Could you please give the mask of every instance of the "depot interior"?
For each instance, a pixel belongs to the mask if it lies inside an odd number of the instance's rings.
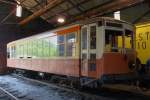
[[[74,23],[80,20],[97,17],[110,17],[115,18],[119,20],[123,20],[133,24],[137,24],[143,22],[149,21],[150,19],[150,4],[149,0],[0,0],[0,58],[3,60],[0,60],[0,70],[1,72],[6,68],[7,64],[6,60],[7,58],[7,52],[6,47],[9,42],[19,39],[37,34],[43,32],[67,25]]]

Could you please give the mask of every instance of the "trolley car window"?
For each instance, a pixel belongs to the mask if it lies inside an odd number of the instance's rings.
[[[49,43],[50,47],[50,57],[56,57],[58,55],[58,51],[57,40],[57,36],[53,36],[55,37],[50,37],[49,41],[50,39]]]
[[[58,52],[59,50],[58,55],[60,56],[64,56],[65,52],[64,45],[64,35],[61,35],[57,37],[58,45]]]
[[[38,57],[43,57],[43,40],[41,39],[39,40],[38,41]]]
[[[24,52],[23,47],[24,49],[23,45],[19,45],[20,49],[20,58],[23,58]]]
[[[67,34],[67,44],[66,55],[69,56],[75,56],[75,51],[76,45],[75,41],[76,43],[76,37],[75,33],[69,33],[71,34]]]
[[[64,56],[64,44],[60,44],[62,45],[58,45],[59,55],[60,56]]]
[[[10,48],[8,46],[7,51],[7,58],[10,58]]]
[[[15,59],[16,55],[16,46],[14,46],[13,56]]]
[[[22,44],[22,49],[21,47],[22,51],[21,52],[22,58],[24,58],[24,54],[25,50],[24,51],[25,44]]]
[[[128,48],[129,49],[134,47],[133,42],[133,32],[129,30],[126,29],[125,32],[125,48]]]
[[[28,45],[27,51],[28,49],[28,53],[27,57],[32,57],[32,41],[30,41],[26,44]]]
[[[58,36],[58,40],[57,38],[58,43],[64,43],[64,35],[62,35]]]
[[[24,57],[27,57],[28,51],[27,52],[28,48],[27,41],[26,43],[25,41],[23,50],[24,52]]]
[[[11,48],[11,57],[14,58],[16,57],[16,48],[17,47],[13,46]]]
[[[37,44],[37,40],[33,40],[33,41],[32,45],[33,43],[32,49],[32,53],[33,57],[37,57],[38,56],[37,51],[37,47],[38,49]]]
[[[11,52],[11,58],[13,58],[13,46],[12,45],[10,50]]]
[[[20,45],[17,44],[16,49],[16,57],[19,58],[20,58],[20,54],[21,56],[20,52],[22,52],[20,50],[20,48],[21,50]]]
[[[90,54],[90,66],[89,70],[92,71],[96,71],[96,54]]]
[[[96,49],[96,26],[91,26],[90,29],[90,48],[92,49]]]
[[[21,57],[20,56],[20,46],[18,44],[16,50],[17,48],[17,58]]]
[[[67,35],[67,43],[71,43],[76,42],[76,40],[75,33],[70,33],[68,34]]]
[[[11,46],[11,58],[14,58],[15,53],[14,55],[15,52],[14,51],[14,46]]]
[[[82,56],[82,63],[81,70],[85,71],[83,70],[85,70],[84,64],[86,63],[87,58],[87,54],[83,53]]]
[[[123,39],[123,32],[122,31],[110,30],[105,30],[105,51],[108,52],[119,52],[119,51],[123,46],[123,41],[122,43]],[[119,45],[119,40],[121,43],[120,47]]]
[[[87,28],[86,27],[82,29],[82,42],[81,40],[82,45],[82,49],[87,49]]]
[[[13,46],[11,46],[11,57],[14,58],[14,53]]]
[[[43,41],[43,55],[44,57],[48,57],[49,55],[49,39],[48,38],[44,38]]]
[[[115,27],[122,28],[124,26],[122,24],[116,23],[107,22],[106,25],[106,26]]]

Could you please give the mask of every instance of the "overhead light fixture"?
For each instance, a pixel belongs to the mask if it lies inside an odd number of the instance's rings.
[[[19,4],[21,3],[17,1],[18,5],[17,3],[16,11],[16,15],[17,17],[21,17],[22,15],[22,6]]]
[[[116,11],[115,13],[114,11],[114,18],[120,20],[120,11]]]
[[[64,23],[65,22],[65,18],[61,17],[60,17],[56,20],[60,23]]]

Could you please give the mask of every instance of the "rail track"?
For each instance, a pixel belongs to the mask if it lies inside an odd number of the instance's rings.
[[[110,100],[108,98],[102,97],[94,94],[90,94],[85,92],[82,92],[76,89],[67,87],[65,86],[60,86],[60,85],[47,82],[42,81],[29,78],[24,77],[19,75],[13,74],[14,77],[17,77],[28,81],[36,83],[45,85],[50,87],[59,89],[64,90],[68,92],[74,93],[77,94],[82,95],[84,99],[82,100],[101,100],[99,99],[106,100]]]
[[[0,100],[19,100],[19,99],[6,90],[4,88],[0,87]]]
[[[106,93],[107,95],[107,91],[109,96],[109,92],[112,96],[118,96],[115,94],[119,93],[121,95],[128,95],[126,96],[130,95],[135,96],[138,98],[138,97],[146,100],[150,100],[150,91],[147,91],[145,92],[134,86],[122,85],[123,84],[119,85],[121,84],[117,85],[105,85],[100,89],[91,89],[87,88],[84,90],[85,89],[81,90],[76,89],[72,88],[69,88],[65,86],[61,86],[58,84],[54,84],[49,82],[49,81],[37,80],[33,79],[18,75],[14,74],[15,77],[18,77],[22,79],[30,81],[35,82],[46,85],[50,87],[52,87],[65,90],[70,92],[77,93],[78,93],[84,96],[85,97],[87,98],[84,100],[100,100],[98,99],[104,97],[103,99],[105,100],[105,96],[106,97],[107,97]],[[99,95],[99,92],[104,92],[104,95],[102,94]],[[109,100],[108,97],[106,100]]]
[[[56,84],[51,83],[39,80],[37,80],[14,74],[12,75],[6,75],[12,78],[18,79],[15,81],[21,80],[21,83],[25,83],[33,86],[37,86],[41,88],[46,88],[46,91],[43,92],[49,91],[49,89],[55,90],[62,91],[62,94],[67,94],[68,96],[71,92],[72,96],[76,95],[79,96],[74,99],[70,99],[73,100],[144,100],[150,100],[150,96],[142,94],[141,94],[138,92],[133,92],[127,91],[127,87],[126,90],[121,90],[119,89],[124,87],[120,86],[122,87],[118,87],[114,86],[113,88],[108,87],[110,86],[103,87],[103,89],[99,90],[94,89],[94,90],[89,89],[81,91],[76,89],[68,88],[67,88],[64,86],[60,86]],[[13,88],[9,85],[10,84],[6,82],[2,83],[0,81],[0,87],[3,87],[3,90],[5,90],[14,97],[16,97],[16,99],[7,99],[10,100],[66,100],[69,98],[65,99],[54,99],[52,98],[44,99],[45,98],[39,99],[37,96],[36,99],[31,97],[29,94],[30,93],[23,93],[18,90],[19,89]],[[56,92],[54,91],[53,91],[49,94],[46,95],[51,95],[51,93]],[[52,96],[56,96],[54,95],[52,93]],[[5,100],[6,99],[2,99],[3,100]],[[26,88],[25,86],[24,88]]]
[[[104,97],[96,95],[83,92],[81,92],[77,90],[69,88],[62,87],[57,85],[41,81],[28,78],[17,75],[14,75],[14,74],[9,77],[11,77],[16,78],[20,80],[24,80],[21,82],[24,82],[28,84],[30,84],[44,88],[49,88],[47,87],[51,88],[56,89],[59,91],[63,91],[63,93],[67,94],[71,94],[69,93],[73,94],[72,96],[76,95],[78,96],[74,99],[72,100],[101,100],[99,99],[106,100],[113,100],[111,99],[106,98],[108,97]],[[8,91],[6,92],[12,93],[10,94],[17,98],[18,99],[12,99],[15,100],[42,100],[37,98],[39,97],[36,98],[38,99],[32,98],[26,94],[22,93],[16,89],[10,87],[12,86],[9,86],[9,83],[0,83],[0,87],[4,87],[2,88]],[[50,99],[41,99],[44,100],[58,100],[56,99],[52,99],[48,98]],[[65,99],[57,99],[60,100],[67,100]]]
[[[21,93],[20,94],[18,90],[15,90],[9,87],[10,86],[6,87],[8,86],[4,84],[2,85],[1,83],[0,88],[0,92],[2,92],[2,94],[6,94],[1,96],[3,97],[0,97],[0,100],[33,100],[28,97],[28,96]]]

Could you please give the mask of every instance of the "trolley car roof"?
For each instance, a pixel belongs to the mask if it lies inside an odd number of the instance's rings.
[[[88,24],[95,22],[104,21],[106,22],[117,23],[117,24],[122,23],[132,25],[130,23],[120,20],[115,19],[110,17],[95,17],[97,18],[93,18],[80,21],[69,25],[65,27],[61,27],[53,30],[48,30],[50,31],[43,32],[39,34],[34,35],[26,38],[21,39],[8,43],[8,45],[15,44],[13,43],[19,42],[23,40],[30,40],[34,38],[42,38],[50,36],[51,32],[52,33],[55,33],[59,31],[64,30],[68,28],[79,26],[81,25]],[[48,34],[49,32],[50,34]]]

